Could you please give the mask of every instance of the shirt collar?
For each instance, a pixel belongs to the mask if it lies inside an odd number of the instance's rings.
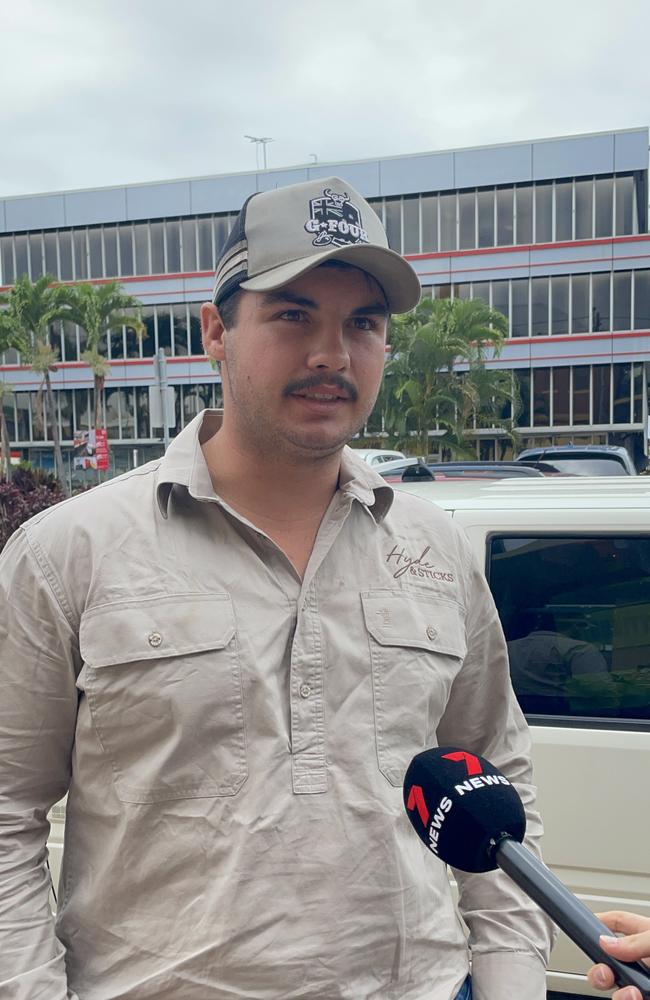
[[[157,500],[162,516],[167,518],[169,498],[174,485],[184,486],[193,498],[201,500],[216,499],[209,471],[203,453],[201,445],[216,433],[221,423],[221,410],[205,409],[195,417],[171,443],[161,461],[157,485]],[[381,522],[392,505],[394,494],[390,486],[347,446],[342,451],[339,487],[342,492],[358,500],[370,512],[377,523]]]

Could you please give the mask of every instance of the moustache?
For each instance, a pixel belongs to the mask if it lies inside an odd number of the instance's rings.
[[[286,397],[299,392],[316,389],[321,386],[333,386],[344,391],[351,401],[356,401],[358,398],[358,393],[353,384],[343,377],[337,374],[331,374],[329,375],[315,375],[304,379],[291,381],[283,390],[283,396]]]

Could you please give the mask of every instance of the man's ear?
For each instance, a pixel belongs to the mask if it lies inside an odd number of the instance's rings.
[[[223,340],[225,329],[217,307],[212,303],[203,303],[200,312],[201,320],[202,342],[206,354],[216,362],[224,361],[225,351]]]

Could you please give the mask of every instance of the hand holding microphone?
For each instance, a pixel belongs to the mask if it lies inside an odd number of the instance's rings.
[[[650,1000],[650,969],[635,961],[627,962],[606,952],[600,944],[600,935],[610,935],[609,929],[563,885],[549,869],[522,845],[526,823],[523,805],[515,789],[506,777],[486,759],[455,747],[442,747],[420,753],[411,761],[404,780],[404,802],[409,819],[421,840],[443,862],[463,871],[479,873],[501,868],[594,962],[608,966],[618,987],[634,986],[643,1000]]]
[[[650,918],[622,911],[613,911],[597,915],[610,930],[626,935],[623,937],[606,937],[600,940],[604,950],[609,954],[626,961],[643,960],[650,966]],[[614,979],[611,971],[606,965],[596,965],[588,971],[588,980],[593,987],[603,990],[610,990],[614,985]],[[614,992],[612,1000],[639,1000],[640,994],[631,987]]]

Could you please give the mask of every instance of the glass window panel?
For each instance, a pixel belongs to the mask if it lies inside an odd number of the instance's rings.
[[[136,410],[137,438],[151,438],[151,431],[149,423],[149,395],[147,386],[138,386],[136,389]]]
[[[140,342],[142,338],[138,337],[132,328],[126,327],[125,330],[125,350],[127,358],[137,358],[141,356],[141,351]]]
[[[196,243],[196,233],[197,231],[196,222],[193,218],[188,220],[182,220],[181,225],[182,249],[182,270],[186,272],[194,272],[197,268]]]
[[[14,395],[5,394],[3,397],[3,403],[2,407],[7,428],[7,432],[11,443],[18,439],[14,406]]]
[[[87,243],[85,230],[73,230],[74,266],[74,275],[76,280],[86,280],[88,276]]]
[[[121,434],[122,438],[131,439],[135,437],[134,395],[134,388],[122,388],[120,397]]]
[[[43,236],[45,259],[45,272],[58,278],[57,242],[56,232],[45,232]]]
[[[172,354],[171,337],[171,323],[169,307],[161,306],[157,306],[157,323],[158,349],[163,349],[165,354],[169,356]]]
[[[213,220],[215,254],[217,258],[220,255],[221,251],[227,240],[231,226],[229,216],[226,215],[222,216],[215,216]]]
[[[172,311],[174,334],[174,353],[178,356],[184,356],[188,354],[188,330],[186,306],[184,305],[173,305]]]
[[[14,396],[16,407],[16,415],[17,419],[16,430],[16,440],[26,442],[30,440],[30,420],[29,416],[30,400],[30,394],[27,392],[16,392]]]
[[[592,218],[593,202],[593,181],[590,179],[586,180],[577,180],[575,183],[575,239],[590,239],[593,235],[593,222]]]
[[[166,223],[166,271],[169,273],[177,273],[181,271],[180,238],[180,223],[176,220],[168,220]]]
[[[474,191],[462,192],[459,195],[459,245],[460,249],[468,249],[475,248],[477,244],[476,237],[476,196]]]
[[[608,364],[592,365],[593,403],[593,424],[607,424],[611,423],[610,398],[611,366]]]
[[[489,305],[490,284],[487,282],[474,282],[472,286],[472,298],[482,301],[487,305]]]
[[[633,381],[633,419],[636,424],[641,423],[643,419],[643,366],[640,362],[633,365],[634,372]]]
[[[552,202],[553,188],[551,182],[541,182],[536,184],[535,189],[535,242],[540,243],[550,242],[552,239]]]
[[[110,355],[112,359],[121,359],[125,357],[124,337],[124,333],[123,329],[110,331]]]
[[[572,332],[576,333],[589,332],[589,275],[572,275],[571,280],[572,306]]]
[[[614,424],[627,423],[631,422],[631,364],[613,364],[613,420]]]
[[[73,427],[73,415],[72,390],[58,390],[55,395],[58,408],[59,426],[60,436],[62,441],[72,441],[74,436]]]
[[[105,411],[105,426],[109,440],[119,439],[120,435],[120,392],[122,391],[117,388],[107,388],[104,393]]]
[[[518,426],[523,427],[531,426],[531,402],[530,398],[531,388],[531,372],[523,369],[515,372],[516,378],[519,388],[521,403],[521,412],[518,419]]]
[[[32,422],[31,428],[32,436],[33,440],[45,440],[44,432],[46,420],[44,392],[29,392]]]
[[[513,231],[514,191],[512,187],[497,189],[497,245],[509,245],[513,244]]]
[[[83,389],[75,391],[75,429],[81,431],[90,429],[94,420],[94,402],[88,389]]]
[[[489,247],[494,245],[494,205],[495,194],[493,189],[478,190],[478,243],[479,247]]]
[[[451,294],[452,288],[451,284],[443,284],[434,286],[434,298],[439,299],[451,299]]]
[[[16,268],[16,277],[27,275],[29,270],[28,265],[28,247],[26,235],[15,235],[15,242]]]
[[[466,300],[470,299],[471,287],[470,283],[458,283],[453,286],[454,298]]]
[[[142,355],[145,357],[151,357],[155,355],[156,351],[155,324],[155,312],[153,307],[142,310],[141,317],[146,329],[146,334],[142,339]]]
[[[551,382],[550,369],[537,368],[533,370],[533,400],[534,404],[533,421],[534,426],[546,426],[550,425],[550,386]]]
[[[29,252],[31,273],[32,281],[43,275],[43,254],[42,237],[41,233],[31,233],[28,238],[29,242]]]
[[[419,197],[415,196],[413,197],[404,197],[402,204],[404,235],[403,252],[407,254],[420,253],[420,247]]]
[[[117,231],[116,227],[106,227],[103,231],[104,252],[105,264],[105,273],[107,277],[114,278],[118,277],[117,235]]]
[[[161,274],[165,273],[164,245],[164,223],[160,221],[150,222],[151,246],[151,274]],[[138,227],[136,227],[136,260],[138,260],[139,248],[138,240],[139,236]]]
[[[551,333],[555,335],[566,335],[569,331],[569,276],[552,276],[551,281],[552,313],[551,316]]]
[[[197,356],[202,356],[204,352],[202,344],[200,317],[200,305],[197,303],[192,303],[189,305],[190,323],[190,354]]]
[[[0,283],[4,285],[9,285],[14,283],[15,278],[14,274],[13,255],[13,249],[12,236],[0,237],[0,245],[2,274],[0,279]]]
[[[90,277],[95,278],[103,277],[102,242],[102,232],[100,228],[90,228],[88,231],[88,241],[90,264]]]
[[[456,227],[456,193],[448,193],[440,196],[440,250],[457,250]]]
[[[214,271],[215,262],[212,245],[212,228],[211,219],[201,218],[198,222],[199,265],[200,270]]]
[[[650,542],[646,538],[624,535],[606,538],[575,532],[573,537],[540,532],[536,537],[493,536],[490,540],[489,578],[507,642],[513,686],[524,713],[533,714],[584,717],[650,718],[647,671],[639,666],[650,662],[647,623],[650,606],[650,578],[646,569],[650,562]]]
[[[547,335],[549,331],[549,280],[547,277],[531,279],[531,332],[533,336]]]
[[[590,420],[590,370],[588,366],[577,366],[572,369],[573,383],[573,424],[588,424]]]
[[[79,360],[77,346],[77,328],[75,324],[66,321],[63,325],[63,360],[70,362]]]
[[[500,312],[505,316],[509,323],[510,318],[509,299],[509,281],[494,281],[492,284],[492,308]]]
[[[72,255],[72,235],[70,231],[62,231],[58,233],[60,269],[60,279],[63,281],[72,280],[73,276]]]
[[[595,237],[601,237],[612,236],[613,227],[613,178],[609,177],[601,177],[595,179],[595,196],[596,200],[595,211]]]
[[[533,234],[532,202],[533,194],[531,185],[521,185],[516,188],[515,194],[516,200],[516,240],[517,244],[532,244]]]
[[[631,272],[613,272],[613,324],[612,329],[618,331],[631,329]]]
[[[572,239],[573,227],[573,182],[569,180],[565,181],[557,181],[555,187],[555,239],[558,241],[568,241]]]
[[[610,330],[610,272],[603,274],[592,274],[592,330],[595,332]]]
[[[570,367],[556,367],[552,369],[553,395],[553,426],[559,426],[570,425]]]
[[[529,337],[529,332],[528,312],[529,294],[529,283],[528,279],[516,279],[511,281],[512,291],[512,337]]]
[[[401,253],[402,242],[401,239],[401,204],[400,199],[386,199],[385,204],[385,225],[388,242],[390,247],[397,252]]]
[[[134,275],[133,244],[132,240],[133,236],[131,224],[126,224],[118,227],[119,239],[120,265],[120,274],[123,276],[129,276]]]
[[[615,211],[615,235],[625,235],[633,233],[634,180],[632,176],[620,176],[615,179],[616,210]]]
[[[135,223],[134,228],[135,260],[135,274],[144,275],[151,273],[150,267],[148,223]]]
[[[650,329],[650,270],[636,270],[634,274],[634,329]]]
[[[421,202],[422,224],[422,252],[437,252],[438,248],[437,221],[438,211],[438,201],[437,196],[433,195],[422,196]]]

